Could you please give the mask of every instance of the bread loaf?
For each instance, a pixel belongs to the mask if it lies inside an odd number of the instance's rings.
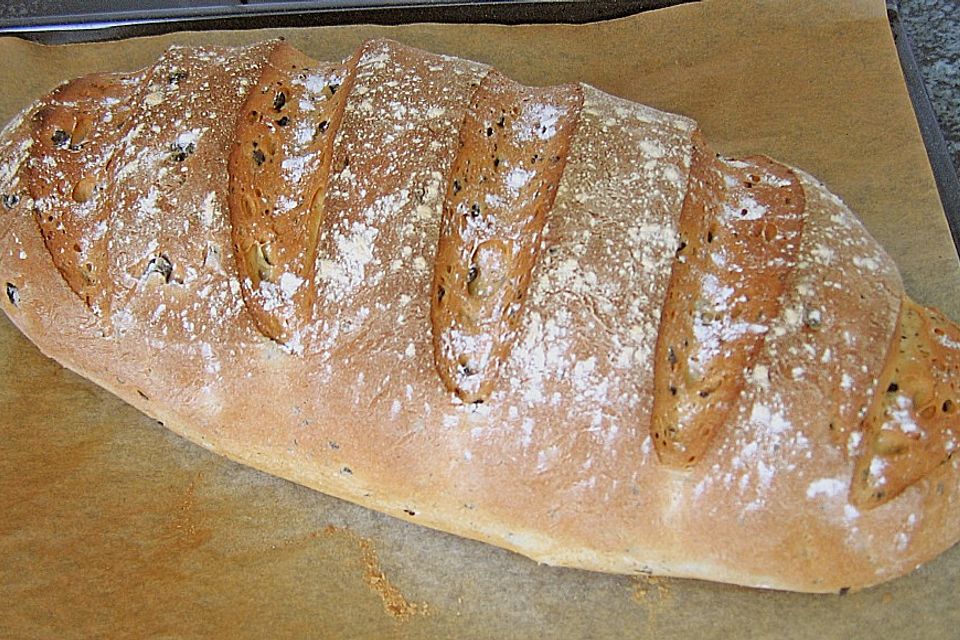
[[[0,265],[6,314],[44,353],[113,392],[183,436],[234,460],[403,519],[514,550],[541,562],[606,572],[659,574],[817,593],[862,588],[907,573],[960,538],[957,448],[960,330],[948,319],[907,299],[895,265],[846,206],[809,175],[765,157],[718,157],[691,120],[618,99],[586,85],[534,88],[518,85],[485,66],[380,40],[366,43],[343,62],[315,62],[279,40],[242,48],[172,48],[147,70],[90,76],[66,83],[24,110],[0,135]]]

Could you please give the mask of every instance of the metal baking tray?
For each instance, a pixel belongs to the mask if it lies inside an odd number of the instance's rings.
[[[159,34],[181,30],[234,29],[269,27],[297,27],[339,24],[398,24],[416,22],[481,22],[507,24],[536,23],[578,23],[610,19],[699,0],[475,0],[471,3],[443,0],[203,0],[16,0],[0,4],[0,35],[14,35],[49,44],[105,40]],[[907,36],[900,21],[899,0],[887,0],[888,17],[909,91],[955,247],[960,254],[960,181],[947,149],[943,134],[933,110]]]
[[[48,43],[63,43],[157,34],[176,30],[237,29],[256,27],[294,27],[360,23],[395,24],[414,22],[489,22],[506,24],[559,22],[578,23],[621,17],[643,11],[695,1],[689,0],[477,0],[470,2],[443,0],[197,0],[49,0],[44,2],[10,2],[0,6],[0,33],[15,33]]]

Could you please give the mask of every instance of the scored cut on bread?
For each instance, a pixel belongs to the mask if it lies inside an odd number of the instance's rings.
[[[106,203],[108,189],[118,168],[116,158],[133,128],[132,105],[143,99],[151,78],[149,72],[125,76],[95,75],[58,88],[49,104],[32,115],[31,143],[42,149],[51,160],[45,163],[34,163],[26,168],[30,198],[46,204],[44,208],[36,208],[34,212],[52,258],[68,283],[93,309],[103,308],[109,291],[106,232],[111,208]],[[114,101],[123,107],[111,111],[109,126],[93,126],[96,113],[103,100]],[[68,162],[81,147],[88,151],[83,162]],[[63,103],[71,103],[71,108],[64,107]]]
[[[957,449],[960,426],[956,418],[960,364],[960,330],[940,313],[907,300],[904,304],[887,367],[878,382],[878,390],[864,427],[864,453],[858,457],[854,474],[852,499],[858,504],[868,507],[891,500],[943,463],[951,459]]]
[[[242,291],[248,309],[264,334],[285,344],[309,318],[315,299],[315,289],[308,285],[314,278],[318,236],[325,212],[324,202],[332,158],[333,137],[343,116],[345,96],[349,94],[356,60],[343,64],[319,65],[284,42],[277,42],[244,104],[235,128],[235,143],[229,159],[230,184],[228,205]]]
[[[0,135],[0,268],[8,317],[45,352],[188,438],[240,462],[407,520],[512,549],[542,562],[600,571],[672,575],[804,591],[857,589],[909,572],[960,538],[959,471],[954,457],[960,332],[949,320],[908,300],[893,262],[846,206],[809,175],[761,156],[734,160],[714,154],[693,121],[615,98],[586,85],[525,88],[479,64],[375,39],[340,62],[316,62],[279,41],[238,48],[172,48],[146,71],[91,76],[65,84],[21,113]]]
[[[460,144],[445,202],[435,263],[431,316],[433,326],[434,354],[438,370],[446,386],[465,402],[481,402],[490,395],[502,363],[516,339],[525,298],[540,251],[547,211],[552,207],[582,103],[582,92],[577,85],[540,89],[525,88],[493,71],[485,76],[474,94],[460,129]]]
[[[745,374],[750,368],[769,328],[766,322],[777,316],[785,279],[795,267],[803,225],[804,195],[790,169],[762,157],[731,161],[715,157],[700,137],[695,140],[690,180],[680,219],[680,238],[658,339],[652,433],[661,461],[676,466],[696,465],[715,434],[724,424],[742,390]]]

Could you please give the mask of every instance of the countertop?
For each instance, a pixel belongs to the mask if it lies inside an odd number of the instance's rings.
[[[903,25],[907,34],[932,106],[940,126],[955,171],[960,175],[960,77],[960,4],[953,0],[900,0],[900,13]]]

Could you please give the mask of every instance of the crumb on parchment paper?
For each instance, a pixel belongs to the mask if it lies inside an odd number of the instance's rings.
[[[371,540],[361,537],[349,529],[332,525],[328,525],[323,531],[324,537],[339,536],[347,539],[357,545],[363,570],[363,578],[368,587],[379,596],[382,601],[385,612],[398,621],[405,621],[416,615],[427,615],[429,606],[425,603],[412,603],[408,601],[396,586],[391,583],[382,570],[379,559]]]

